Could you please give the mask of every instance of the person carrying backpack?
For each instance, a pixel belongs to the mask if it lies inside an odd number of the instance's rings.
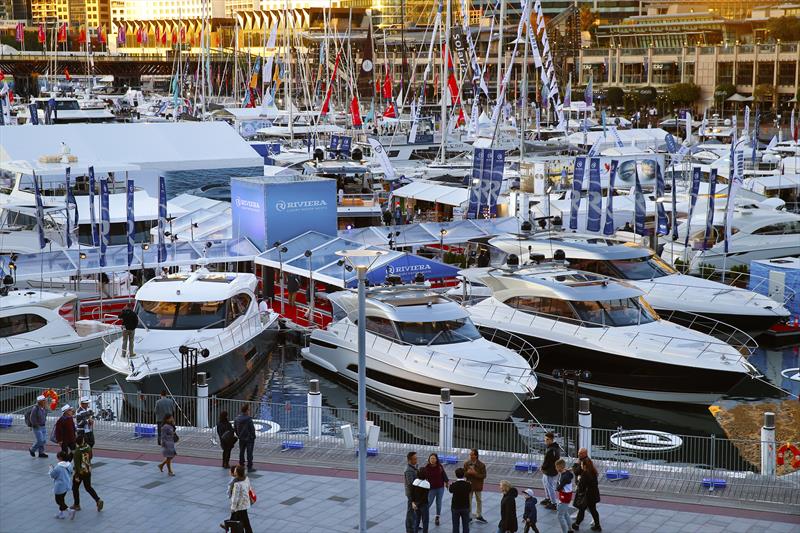
[[[73,459],[73,479],[72,486],[73,502],[72,510],[77,511],[81,511],[79,488],[82,483],[85,490],[94,500],[98,511],[102,510],[104,505],[102,499],[98,496],[91,483],[91,468],[92,448],[85,439],[85,435],[79,433],[77,439],[77,445]]]
[[[74,418],[74,410],[68,403],[61,408],[62,415],[56,423],[50,440],[60,445],[63,452],[67,452],[76,448],[76,428]]]
[[[573,473],[566,468],[566,461],[563,459],[558,459],[555,463],[555,467],[558,472],[556,490],[558,502],[557,505],[557,520],[562,529],[562,533],[570,533],[572,530],[570,519],[571,504],[573,495],[573,481],[574,477]]]
[[[48,456],[45,451],[47,437],[46,424],[46,397],[42,395],[37,397],[37,403],[26,413],[25,420],[27,426],[31,428],[35,437],[35,441],[33,445],[29,450],[31,457],[35,457],[37,450],[39,458],[47,458]]]

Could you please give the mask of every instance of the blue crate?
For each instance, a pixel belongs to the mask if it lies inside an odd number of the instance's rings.
[[[136,424],[134,428],[134,433],[135,437],[142,438],[153,438],[157,436],[157,425],[149,424]]]
[[[459,460],[457,455],[443,455],[439,458],[443,465],[444,464],[456,464],[460,461]]]
[[[630,475],[628,471],[624,470],[619,470],[613,469],[606,471],[606,478],[610,480],[622,480],[629,479]]]
[[[533,462],[523,461],[517,461],[514,466],[515,471],[521,471],[526,472],[533,471],[537,471],[539,467],[538,463]]]
[[[303,449],[305,444],[301,441],[283,441],[281,445],[282,450],[293,449]]]
[[[367,448],[367,457],[374,457],[378,455],[378,449],[376,448]],[[359,453],[359,452],[356,448],[355,453],[357,457]]]
[[[12,426],[13,421],[13,417],[10,415],[0,415],[0,428],[8,428]]]
[[[726,480],[717,478],[703,478],[702,483],[701,481],[703,487],[706,488],[722,489],[726,488],[727,483]]]

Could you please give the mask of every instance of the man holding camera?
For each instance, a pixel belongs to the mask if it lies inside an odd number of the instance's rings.
[[[94,417],[93,418],[94,413],[90,408],[90,397],[85,396],[80,398],[79,403],[79,407],[76,412],[76,423],[78,434],[83,434],[86,444],[93,448],[95,444],[95,440],[93,431]]]

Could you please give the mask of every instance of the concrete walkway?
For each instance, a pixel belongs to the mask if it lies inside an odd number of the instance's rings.
[[[213,459],[178,456],[173,478],[159,472],[155,463],[161,459],[157,453],[120,452],[98,449],[94,462],[93,484],[105,504],[105,509],[98,514],[89,495],[81,491],[82,508],[73,521],[54,519],[56,508],[47,466],[55,462],[55,452],[47,459],[31,458],[21,444],[0,442],[0,532],[142,532],[195,533],[221,531],[216,525],[229,514],[225,491],[229,474]],[[357,484],[350,471],[281,465],[257,464],[259,471],[251,476],[259,500],[249,512],[255,532],[353,532],[358,520]],[[800,530],[800,517],[782,514],[657,501],[606,497],[599,506],[604,532],[710,532],[748,532],[787,533]],[[369,531],[402,533],[405,508],[403,488],[397,475],[371,474],[368,486]],[[494,533],[499,516],[500,494],[494,491],[484,493],[484,514],[489,521],[488,525],[473,524],[472,532]],[[553,513],[539,507],[539,528],[543,533],[560,531]],[[444,498],[442,526],[430,528],[432,533],[451,531],[449,514],[450,496]],[[588,515],[581,530],[587,531],[592,519]],[[521,515],[523,503],[519,497],[518,508]],[[535,486],[537,497],[541,497],[541,490]]]

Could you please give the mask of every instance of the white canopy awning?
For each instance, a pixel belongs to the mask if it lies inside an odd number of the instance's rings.
[[[392,191],[394,196],[437,203],[454,206],[460,206],[469,200],[469,191],[464,188],[451,187],[422,181],[416,181]]]

